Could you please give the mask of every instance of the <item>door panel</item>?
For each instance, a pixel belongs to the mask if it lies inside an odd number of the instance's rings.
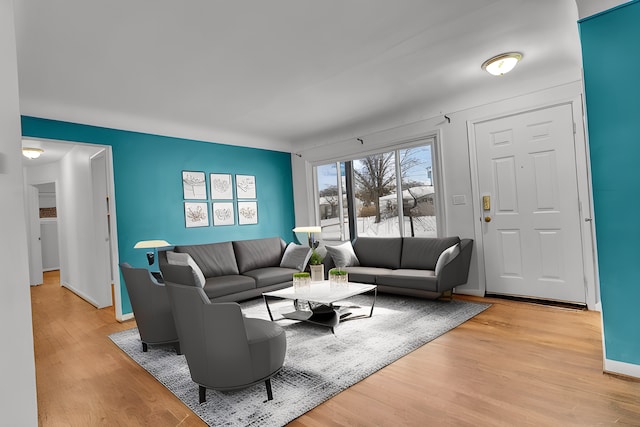
[[[490,209],[483,210],[482,226],[487,292],[494,293],[581,303],[586,301],[582,260],[582,250],[574,143],[572,110],[570,105],[562,105],[474,124],[477,155],[480,194],[492,197]]]

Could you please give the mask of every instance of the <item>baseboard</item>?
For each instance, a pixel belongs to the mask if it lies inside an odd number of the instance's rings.
[[[68,289],[72,292],[92,305],[97,308],[101,308],[97,302],[91,298],[68,283],[64,282],[61,281],[61,286],[62,286]]]
[[[454,288],[454,294],[465,295],[475,296],[480,297],[484,297],[485,295],[484,291],[476,290],[470,290]]]
[[[133,313],[126,313],[128,314],[124,314],[119,317],[118,317],[115,319],[119,322],[123,322],[134,319],[134,317]]]
[[[621,375],[629,377],[640,378],[640,365],[632,364],[608,359],[604,359],[604,371],[607,373]]]

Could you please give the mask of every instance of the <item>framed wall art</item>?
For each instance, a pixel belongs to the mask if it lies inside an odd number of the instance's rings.
[[[239,201],[238,204],[238,225],[256,224],[258,223],[258,219],[257,202],[253,201],[247,201],[243,202]]]
[[[185,220],[185,224],[187,228],[200,227],[204,227],[209,226],[208,203],[204,202],[184,202]]]
[[[234,206],[232,202],[212,202],[212,208],[213,224],[214,226],[231,225],[235,224]]]
[[[238,199],[256,199],[256,187],[255,176],[251,175],[236,175],[236,195]]]
[[[211,173],[210,176],[211,199],[233,199],[233,194],[232,179],[231,174],[223,174]]]
[[[194,171],[182,171],[183,195],[184,200],[192,199],[207,199],[206,186],[206,177],[204,172]]]

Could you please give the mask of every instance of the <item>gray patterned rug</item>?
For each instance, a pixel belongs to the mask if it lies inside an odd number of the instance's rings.
[[[177,356],[171,346],[150,346],[147,353],[142,352],[137,328],[112,334],[110,339],[179,398],[210,426],[282,426],[328,399],[410,352],[461,324],[486,309],[491,305],[456,300],[450,301],[434,301],[378,294],[373,316],[344,322],[337,326],[333,335],[328,328],[285,320],[279,322],[286,329],[287,351],[284,367],[272,380],[274,400],[266,402],[265,384],[233,392],[218,392],[207,389],[207,402],[198,404],[198,386],[192,382],[184,356]],[[241,304],[247,317],[269,318],[262,298]],[[370,305],[373,297],[362,295],[348,300],[353,304]],[[291,303],[280,302],[275,304],[275,313],[287,311]]]

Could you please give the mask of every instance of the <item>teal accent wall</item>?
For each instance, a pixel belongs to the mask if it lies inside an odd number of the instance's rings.
[[[23,116],[22,121],[22,136],[85,143],[91,143],[111,146],[113,155],[119,260],[138,267],[147,267],[146,250],[132,248],[138,240],[163,239],[175,244],[194,244],[279,236],[288,241],[293,241],[294,212],[291,158],[289,153],[203,142]],[[258,225],[237,225],[237,208],[235,225],[226,226],[185,228],[184,205],[181,176],[183,170],[204,171],[207,177],[207,192],[209,197],[209,173],[221,173],[255,175],[256,181],[258,212]],[[131,313],[130,302],[124,286],[122,286],[122,313]],[[211,200],[207,198],[209,212],[211,221]],[[157,263],[152,268],[158,270]]]
[[[597,242],[599,273],[606,354],[607,359],[631,364],[640,365],[640,312],[638,305],[640,298],[640,48],[640,2],[634,1],[579,22],[583,54],[585,90]]]

